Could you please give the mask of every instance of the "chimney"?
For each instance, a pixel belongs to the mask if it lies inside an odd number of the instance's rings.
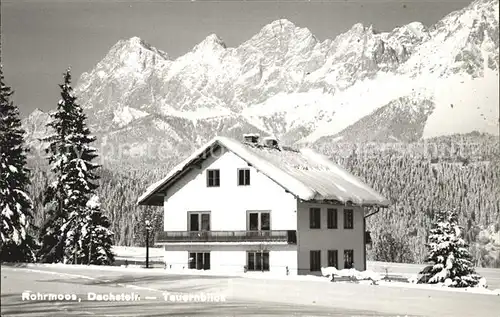
[[[273,148],[278,149],[278,140],[274,137],[265,137],[263,140],[264,147],[265,146],[269,148]]]
[[[252,134],[245,134],[243,135],[244,139],[245,142],[251,144],[258,144],[259,139],[260,135],[259,134],[255,134],[251,133]]]

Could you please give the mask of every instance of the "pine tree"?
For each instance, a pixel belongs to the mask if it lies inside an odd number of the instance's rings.
[[[0,227],[1,231],[0,262],[31,262],[35,260],[34,250],[35,246],[34,240],[30,233],[32,217],[32,201],[26,193],[29,183],[29,171],[26,167],[26,154],[27,150],[24,145],[24,131],[21,127],[21,122],[19,116],[19,110],[10,99],[13,93],[9,87],[5,85],[2,68],[0,66],[0,200],[1,222]]]
[[[458,224],[458,217],[455,211],[446,212],[440,211],[436,213],[435,222],[430,230],[429,241],[427,245],[429,255],[426,261],[434,264],[419,273],[424,274],[421,280],[432,284],[444,282],[452,287],[470,287],[478,284],[481,277],[475,273],[472,259],[468,250],[468,246],[462,236],[462,229]]]
[[[47,150],[49,163],[56,179],[47,189],[45,195],[45,200],[48,216],[42,228],[41,235],[42,239],[40,257],[43,262],[61,262],[73,264],[109,264],[114,260],[110,248],[113,234],[108,229],[109,223],[106,217],[101,214],[99,207],[92,203],[96,194],[98,176],[95,171],[100,167],[91,161],[97,157],[96,149],[89,145],[95,140],[85,123],[86,117],[81,106],[77,104],[71,85],[71,76],[69,68],[64,75],[64,84],[60,85],[62,98],[58,104],[57,110],[51,114],[52,121],[47,125],[54,130],[54,134],[45,139],[50,143]],[[86,243],[94,244],[90,249]],[[97,251],[92,254],[92,249]]]
[[[72,231],[62,231],[67,232],[66,241],[66,247],[69,251],[67,255],[70,263],[90,264],[101,265],[109,265],[115,260],[112,251],[113,240],[112,242],[113,233],[109,230],[110,224],[108,220],[101,212],[98,197],[95,195],[87,202],[85,212],[78,214],[74,213],[65,225],[72,227]]]

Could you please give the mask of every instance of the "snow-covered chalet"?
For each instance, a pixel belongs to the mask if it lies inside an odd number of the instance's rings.
[[[165,178],[151,185],[138,200],[138,205],[159,206],[164,207],[164,231],[157,234],[155,243],[165,248],[164,260],[167,268],[178,269],[194,269],[232,271],[268,271],[280,274],[320,274],[322,267],[366,269],[366,245],[368,236],[365,231],[365,218],[388,206],[388,200],[341,167],[322,155],[310,149],[297,150],[280,145],[275,138],[260,139],[258,135],[247,133],[242,141],[224,137],[215,137],[168,173]]]

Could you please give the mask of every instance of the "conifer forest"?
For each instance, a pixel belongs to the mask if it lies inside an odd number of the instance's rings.
[[[474,134],[466,137],[460,136],[441,138],[432,141],[445,147],[456,139],[462,140],[474,150],[473,154],[466,158],[445,152],[434,156],[421,154],[418,144],[408,144],[404,151],[391,149],[386,150],[375,147],[362,155],[357,155],[352,149],[357,147],[353,144],[325,148],[323,152],[363,180],[390,200],[392,204],[387,210],[383,209],[377,214],[368,218],[367,226],[374,242],[368,248],[369,259],[392,262],[421,263],[425,260],[425,245],[435,210],[452,209],[457,211],[460,225],[464,228],[465,239],[471,246],[471,252],[477,266],[490,267],[500,267],[500,246],[494,244],[491,236],[500,232],[500,162],[498,158],[498,139],[491,136]],[[100,169],[100,180],[99,195],[102,200],[102,209],[110,220],[112,229],[115,233],[115,240],[118,245],[137,246],[144,246],[144,231],[142,218],[152,219],[155,230],[161,230],[163,222],[162,207],[139,207],[135,205],[138,197],[152,182],[164,176],[166,172],[183,158],[173,155],[174,159],[160,166],[146,165],[134,169],[130,167],[119,171],[108,169]],[[39,202],[47,180],[45,168],[41,165],[32,165],[33,182],[30,188],[31,196],[40,198],[35,202],[35,223],[43,222],[43,213]],[[380,251],[388,234],[391,244],[397,252],[391,255]]]

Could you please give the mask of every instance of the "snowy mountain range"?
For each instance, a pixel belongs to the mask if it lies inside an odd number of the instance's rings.
[[[237,47],[231,49],[215,34],[210,35],[186,54],[176,59],[136,37],[116,43],[107,54],[90,72],[82,74],[75,88],[79,101],[86,109],[92,129],[102,144],[110,146],[109,157],[119,148],[122,155],[155,157],[159,151],[184,155],[217,134],[239,138],[248,131],[277,136],[282,143],[313,143],[340,140],[352,142],[381,141],[414,141],[424,138],[475,131],[498,134],[499,100],[499,0],[477,0],[462,10],[451,13],[432,27],[413,22],[388,32],[378,32],[374,27],[358,24],[332,40],[319,41],[310,31],[284,19],[275,21],[263,27],[259,33]],[[37,110],[23,121],[32,141],[44,133],[47,114]]]

